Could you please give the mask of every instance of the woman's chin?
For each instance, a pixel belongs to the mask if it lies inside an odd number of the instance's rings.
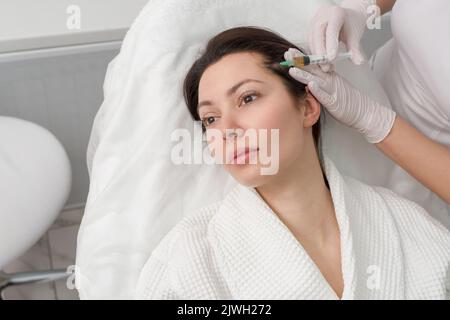
[[[257,164],[230,164],[225,166],[225,170],[233,176],[233,177],[238,183],[247,187],[257,187],[266,183],[270,176],[261,175],[261,166]]]

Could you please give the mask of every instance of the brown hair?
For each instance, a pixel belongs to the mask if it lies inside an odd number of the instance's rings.
[[[305,85],[291,77],[287,67],[280,66],[280,62],[284,60],[284,53],[290,48],[295,48],[303,52],[303,50],[274,32],[262,28],[249,26],[232,28],[222,32],[210,39],[203,54],[195,61],[188,72],[184,81],[183,90],[184,98],[192,118],[199,121],[200,119],[197,108],[198,104],[198,93],[199,83],[202,75],[208,66],[212,65],[226,55],[233,53],[246,52],[253,52],[261,54],[264,58],[264,66],[272,72],[280,77],[287,90],[293,98],[301,98],[305,97],[306,93]],[[321,140],[321,123],[320,119],[312,126],[312,134],[322,169]],[[329,186],[325,175],[324,176],[327,186]],[[202,131],[206,130],[202,123]]]

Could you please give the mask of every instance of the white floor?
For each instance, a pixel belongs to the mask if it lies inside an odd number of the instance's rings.
[[[54,269],[66,269],[69,265],[75,265],[76,239],[84,208],[63,211],[59,217],[43,237],[31,248],[23,255],[16,260],[8,264],[3,271],[8,273]],[[54,282],[46,283],[38,283],[13,286],[6,289],[4,294],[5,299],[60,300],[67,300],[78,299],[78,292],[74,289],[69,289],[66,283],[67,279],[62,279]]]

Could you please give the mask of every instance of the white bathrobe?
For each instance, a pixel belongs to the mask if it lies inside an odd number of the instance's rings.
[[[153,252],[141,272],[135,294],[138,299],[340,299],[296,238],[253,188],[237,185],[224,199],[201,209],[183,219],[166,235]],[[326,155],[324,159],[325,173],[328,179],[340,231],[342,268],[344,287],[342,299],[445,299],[450,257],[450,233],[441,223],[434,219],[421,207],[384,188],[369,186],[340,174],[331,160]]]

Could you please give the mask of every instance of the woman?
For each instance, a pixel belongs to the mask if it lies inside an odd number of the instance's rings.
[[[342,40],[353,55],[353,63],[360,64],[364,59],[359,47],[361,38],[365,29],[370,5],[378,5],[381,14],[392,10],[391,22],[393,38],[375,54],[372,60],[374,70],[388,96],[394,111],[385,108],[359,92],[338,75],[334,73],[325,74],[316,68],[313,75],[300,71],[292,70],[298,80],[304,83],[310,83],[309,87],[320,101],[337,120],[364,133],[369,132],[380,137],[372,142],[384,153],[418,181],[410,179],[400,171],[395,172],[392,183],[389,187],[420,204],[450,229],[450,97],[448,89],[450,78],[450,66],[448,59],[450,23],[448,17],[450,13],[450,3],[446,0],[425,1],[387,0],[343,0],[339,6],[330,5],[322,6],[312,20],[309,41],[311,52],[315,54],[327,54],[332,61],[336,57],[339,40]],[[337,103],[329,103],[325,100],[332,95]],[[321,66],[322,70],[328,72],[331,64]],[[345,106],[339,102],[347,98]],[[417,181],[429,189],[423,188]],[[372,120],[371,115],[378,115]]]
[[[296,46],[270,31],[251,27],[240,27],[224,31],[209,41],[205,52],[190,69],[184,83],[184,94],[189,111],[194,119],[202,121],[205,129],[222,131],[226,152],[234,151],[242,135],[226,135],[228,129],[279,129],[279,169],[274,175],[260,175],[261,164],[224,164],[223,168],[240,183],[222,200],[204,207],[180,221],[163,239],[154,251],[141,272],[136,293],[138,299],[407,299],[444,298],[446,274],[450,257],[450,233],[438,222],[430,217],[424,209],[384,188],[368,186],[340,174],[331,160],[320,152],[320,103],[279,64],[288,48]]]

